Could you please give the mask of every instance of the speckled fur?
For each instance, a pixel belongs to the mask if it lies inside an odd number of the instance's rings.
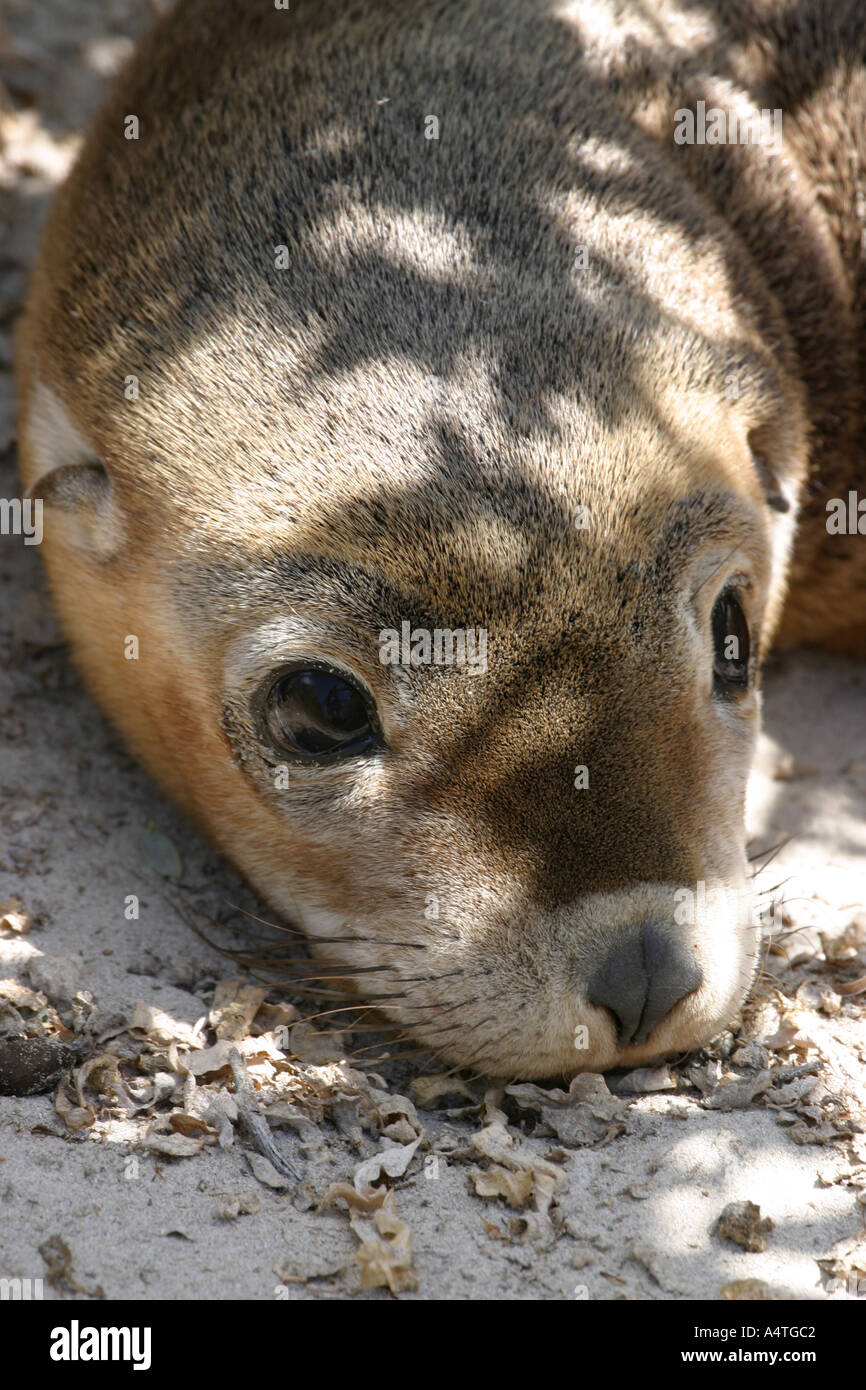
[[[760,712],[758,690],[721,709],[711,696],[709,621],[714,595],[735,574],[758,646],[808,641],[866,656],[866,536],[827,536],[826,498],[863,490],[865,19],[857,3],[486,0],[390,0],[370,6],[299,0],[285,13],[265,0],[183,0],[142,45],[95,125],[46,231],[20,336],[23,480],[46,504],[46,559],[57,602],[87,681],[145,763],[279,910],[302,924],[321,955],[381,997],[388,1016],[450,1063],[524,1076],[637,1063],[703,1042],[734,1016],[754,973],[756,936],[727,910],[707,911],[688,936],[705,978],[640,1047],[619,1050],[609,1016],[585,1000],[591,961],[627,924],[669,918],[678,885],[744,886],[743,795]],[[380,757],[326,769],[295,769],[282,792],[250,708],[256,682],[298,652],[353,669],[375,696],[388,747]],[[414,626],[487,627],[489,672],[414,668],[402,681],[377,661],[377,632],[409,618]],[[674,145],[674,112],[701,99],[783,109],[784,148]],[[140,638],[139,660],[123,659],[127,635]],[[123,138],[127,114],[139,117],[140,139]],[[575,766],[589,767],[589,789],[574,789]],[[289,268],[275,270],[275,246],[289,247]],[[127,376],[140,378],[139,399],[123,397]],[[589,1026],[588,1048],[573,1046],[578,1024]],[[440,120],[439,139],[424,138],[428,115]],[[781,490],[787,514],[766,503]]]

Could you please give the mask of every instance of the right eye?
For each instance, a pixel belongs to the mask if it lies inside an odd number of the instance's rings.
[[[268,733],[274,746],[293,754],[297,760],[322,761],[362,754],[378,743],[375,713],[365,692],[349,677],[324,667],[314,666],[292,670],[280,677],[271,688],[266,701],[266,718]]]
[[[712,616],[712,630],[714,653],[714,683],[717,693],[724,694],[747,687],[749,680],[750,636],[747,620],[735,591],[729,588],[723,592],[715,604]]]

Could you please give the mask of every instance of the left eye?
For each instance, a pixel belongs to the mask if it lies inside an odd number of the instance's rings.
[[[349,756],[366,751],[376,740],[367,698],[362,690],[349,678],[323,668],[311,667],[292,671],[280,677],[272,687],[267,699],[266,714],[268,733],[275,746],[305,758],[321,758],[325,756]]]
[[[748,686],[749,676],[750,636],[747,620],[737,596],[733,590],[725,590],[716,602],[712,616],[712,631],[714,651],[714,683],[717,693],[723,693],[731,688],[742,688]]]

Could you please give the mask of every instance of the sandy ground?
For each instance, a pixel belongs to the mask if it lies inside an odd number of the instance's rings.
[[[190,929],[194,921],[227,946],[244,943],[262,906],[154,788],[86,697],[68,661],[43,594],[38,549],[6,536],[0,543],[0,1045],[23,1034],[68,1039],[78,1076],[39,1094],[0,1098],[0,1277],[44,1278],[46,1298],[417,1298],[696,1299],[771,1294],[806,1299],[866,1297],[866,995],[840,996],[838,988],[866,971],[866,670],[809,654],[785,657],[767,673],[766,728],[750,790],[750,825],[755,851],[786,841],[758,882],[783,885],[782,931],[743,1032],[679,1066],[629,1078],[582,1079],[568,1097],[529,1087],[436,1094],[405,1062],[351,1058],[367,1036],[321,1041],[278,1001],[219,984],[239,973]],[[40,220],[106,81],[150,11],[135,0],[52,0],[49,13],[29,0],[7,0],[0,138],[0,498],[18,495],[9,364],[11,330]],[[256,1097],[275,1163],[295,1168],[288,1178],[259,1155],[232,1088],[231,1047]],[[773,1229],[746,1218],[745,1248],[715,1229],[726,1205],[755,1202]]]

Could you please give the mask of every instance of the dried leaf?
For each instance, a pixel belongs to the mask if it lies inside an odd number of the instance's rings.
[[[418,1283],[417,1277],[411,1267],[412,1257],[411,1233],[408,1224],[397,1216],[393,1204],[393,1194],[389,1193],[385,1203],[372,1215],[376,1233],[370,1233],[353,1218],[353,1227],[363,1242],[354,1258],[361,1267],[361,1284],[364,1289],[387,1287],[393,1293],[417,1289]]]
[[[723,1080],[715,1091],[703,1097],[700,1103],[707,1110],[730,1111],[747,1107],[759,1096],[764,1094],[772,1085],[772,1073],[768,1068],[747,1078],[739,1078],[728,1081]]]
[[[276,1190],[288,1190],[292,1185],[290,1179],[279,1173],[271,1161],[262,1154],[248,1151],[245,1156],[254,1175],[263,1185]]]
[[[319,1211],[327,1209],[340,1200],[346,1201],[349,1209],[365,1213],[371,1213],[382,1206],[388,1194],[388,1190],[384,1187],[376,1188],[364,1194],[360,1193],[352,1186],[346,1183],[336,1183],[330,1185],[318,1207]]]
[[[2,979],[0,983],[0,999],[4,999],[19,1009],[28,1009],[37,1013],[48,1006],[48,1000],[45,994],[27,987],[12,979]]]
[[[353,1180],[356,1191],[364,1195],[369,1195],[384,1178],[398,1178],[404,1175],[421,1141],[420,1135],[412,1142],[404,1145],[396,1144],[367,1159],[357,1167]]]
[[[416,1138],[422,1136],[424,1132],[415,1107],[409,1099],[401,1095],[370,1087],[369,1096],[375,1108],[380,1129],[383,1135],[402,1144],[409,1144]]]
[[[859,914],[839,934],[820,933],[821,943],[826,959],[834,965],[856,960],[860,952],[866,945],[866,913]]]
[[[214,1030],[218,1039],[235,1041],[246,1037],[250,1032],[252,1023],[266,996],[266,989],[249,985],[240,980],[222,980],[217,983],[211,1008],[208,1017],[209,1024]]]
[[[29,932],[32,925],[32,919],[23,909],[21,901],[17,897],[13,897],[4,903],[0,904],[0,935],[24,935]]]
[[[198,1048],[202,1040],[197,1026],[192,1026],[177,1020],[164,1011],[142,1000],[136,1000],[128,1030],[134,1033],[141,1032],[152,1042],[162,1046],[175,1042],[194,1048]]]
[[[826,1256],[817,1261],[823,1272],[831,1278],[842,1281],[859,1296],[862,1291],[866,1291],[866,1233],[861,1231],[846,1237],[834,1244]]]
[[[668,1066],[636,1069],[619,1078],[616,1087],[617,1094],[647,1094],[677,1089],[677,1082]]]
[[[492,1165],[489,1169],[471,1168],[469,1175],[475,1186],[475,1191],[479,1196],[487,1198],[504,1198],[510,1206],[517,1209],[525,1207],[532,1197],[534,1182],[533,1173],[527,1169],[517,1172],[505,1168],[500,1165]]]
[[[143,1146],[147,1149],[171,1158],[186,1158],[194,1156],[201,1152],[205,1145],[205,1139],[198,1137],[191,1137],[178,1133],[166,1133],[152,1124],[143,1141]]]
[[[624,1116],[629,1103],[612,1095],[603,1077],[597,1074],[584,1073],[573,1077],[567,1093],[555,1088],[548,1090],[531,1083],[505,1087],[505,1093],[514,1098],[522,1108],[540,1111],[542,1120],[563,1144],[571,1149],[605,1144],[625,1130]]]
[[[90,1126],[95,1122],[96,1114],[93,1109],[76,1105],[71,1102],[61,1086],[55,1098],[55,1110],[70,1130],[77,1131]]]
[[[175,1111],[168,1118],[168,1122],[172,1131],[191,1137],[206,1136],[213,1135],[215,1131],[200,1118],[181,1111]]]

